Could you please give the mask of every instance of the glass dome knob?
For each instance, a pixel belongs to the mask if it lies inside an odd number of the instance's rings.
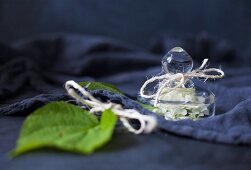
[[[185,50],[180,47],[175,47],[172,49],[163,57],[162,62],[162,68],[165,73],[186,73],[191,71],[193,67],[193,62],[192,58]]]

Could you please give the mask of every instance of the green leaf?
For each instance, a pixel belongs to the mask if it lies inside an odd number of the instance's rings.
[[[33,149],[50,148],[66,151],[79,153],[86,154],[90,154],[96,149],[102,146],[106,143],[111,139],[114,128],[117,121],[117,118],[112,111],[108,110],[104,111],[101,118],[100,123],[94,115],[87,111],[77,106],[64,102],[52,102],[43,107],[38,109],[30,115],[27,118],[24,123],[15,149],[11,152],[11,156],[16,156],[28,151],[35,150]]]
[[[98,82],[80,82],[79,84],[83,87],[85,87],[90,90],[105,90],[110,91],[117,94],[123,94],[118,88],[113,85],[108,83]]]
[[[137,101],[143,108],[149,110],[149,111],[153,111],[153,110],[157,108],[151,105],[145,104],[139,101]]]

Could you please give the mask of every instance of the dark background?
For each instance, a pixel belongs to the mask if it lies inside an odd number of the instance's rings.
[[[131,0],[35,0],[0,0],[0,41],[5,42],[11,42],[18,39],[30,37],[37,35],[52,33],[71,33],[89,35],[100,35],[108,37],[112,37],[132,44],[140,48],[144,49],[148,48],[156,37],[162,37],[165,35],[172,37],[189,37],[207,32],[211,36],[221,40],[226,40],[227,46],[234,47],[240,55],[243,62],[248,61],[250,52],[249,51],[251,35],[251,31],[250,27],[251,21],[251,1],[245,0],[219,0],[215,1],[201,0],[139,0],[135,1]]]

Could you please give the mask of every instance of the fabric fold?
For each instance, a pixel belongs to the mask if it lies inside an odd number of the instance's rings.
[[[238,61],[238,57],[230,45],[220,45],[221,42],[209,39],[210,43],[206,51],[200,40],[192,41],[181,39],[167,38],[154,44],[151,52],[140,50],[124,43],[109,38],[89,36],[66,35],[68,36],[47,36],[26,40],[16,42],[9,46],[0,44],[0,102],[0,116],[6,115],[25,116],[34,110],[52,101],[71,100],[64,90],[63,85],[67,80],[73,80],[77,82],[86,81],[100,81],[112,83],[118,87],[128,97],[101,90],[93,91],[93,95],[102,99],[121,104],[126,108],[133,108],[138,110],[143,114],[150,114],[155,115],[158,119],[158,127],[165,133],[170,133],[202,140],[216,142],[231,144],[251,144],[251,71],[250,67],[243,67],[233,68],[229,66]],[[216,116],[198,121],[185,120],[181,121],[168,121],[156,114],[142,108],[135,100],[137,96],[139,88],[148,77],[159,72],[161,68],[160,62],[162,57],[163,52],[174,45],[181,45],[188,48],[188,51],[192,51],[191,55],[195,54],[195,59],[200,54],[208,55],[217,54],[211,61],[218,61],[212,65],[218,65],[223,64],[222,69],[226,72],[226,77],[219,81],[209,81],[202,85],[213,91],[216,96]],[[228,53],[232,53],[227,61]]]

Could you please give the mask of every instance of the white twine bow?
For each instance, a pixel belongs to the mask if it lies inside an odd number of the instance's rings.
[[[224,77],[224,73],[221,69],[211,68],[207,69],[203,69],[208,61],[208,59],[204,59],[202,65],[198,68],[190,72],[186,73],[177,73],[175,74],[167,73],[163,75],[153,77],[146,81],[142,86],[140,90],[140,96],[144,98],[150,99],[150,98],[154,99],[154,106],[156,107],[161,93],[165,87],[166,87],[171,84],[170,83],[175,81],[178,82],[174,87],[170,88],[171,90],[167,93],[169,93],[175,89],[180,87],[184,87],[185,84],[187,80],[188,80],[195,77],[200,78],[205,78],[205,81],[210,78],[211,79],[215,79]],[[157,92],[153,94],[148,95],[144,94],[144,91],[148,84],[151,83],[156,82],[154,81],[159,81],[159,84]],[[209,75],[210,72],[216,72],[220,74],[218,75]]]
[[[138,112],[137,110],[131,109],[123,109],[121,105],[114,103],[110,102],[108,103],[104,103],[98,100],[87,91],[74,81],[70,80],[65,83],[65,88],[70,96],[74,98],[81,103],[86,106],[90,107],[90,112],[93,113],[101,112],[107,109],[111,109],[114,113],[114,114],[118,116],[120,120],[123,124],[128,130],[129,131],[135,134],[147,133],[151,133],[156,127],[157,123],[155,117],[147,115],[143,115]],[[135,119],[139,121],[140,125],[139,129],[134,128],[129,122],[130,119]],[[88,99],[85,99],[77,94],[74,90],[78,90],[83,96],[87,98]]]

